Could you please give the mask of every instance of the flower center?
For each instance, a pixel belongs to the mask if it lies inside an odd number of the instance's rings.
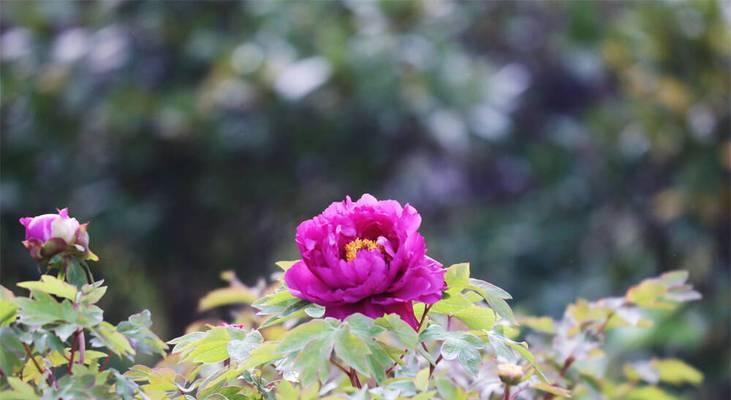
[[[345,257],[347,261],[351,261],[356,258],[358,251],[364,249],[369,250],[367,251],[378,250],[383,251],[383,246],[378,244],[376,241],[368,239],[362,239],[358,238],[346,244],[345,249]]]

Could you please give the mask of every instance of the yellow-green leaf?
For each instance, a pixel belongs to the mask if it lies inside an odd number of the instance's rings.
[[[703,379],[703,375],[700,371],[693,367],[678,359],[656,359],[651,362],[652,367],[657,370],[661,381],[673,384],[678,384],[689,383],[695,385],[702,383]]]
[[[523,317],[518,320],[522,325],[526,326],[534,330],[550,334],[554,334],[555,330],[554,321],[549,317]]]
[[[284,271],[286,271],[299,261],[300,260],[294,260],[290,261],[279,261],[274,264],[276,265]]]
[[[567,389],[546,383],[540,382],[542,383],[536,383],[530,386],[534,389],[551,394],[557,396],[567,398],[571,398],[571,392]]]
[[[235,304],[250,304],[254,302],[257,297],[255,293],[246,287],[240,286],[233,286],[235,287],[230,287],[213,290],[199,300],[198,311],[204,311],[221,306]]]
[[[18,283],[17,286],[30,290],[40,291],[60,297],[66,298],[73,301],[76,297],[77,291],[76,287],[51,275],[42,275],[39,281],[27,281]]]

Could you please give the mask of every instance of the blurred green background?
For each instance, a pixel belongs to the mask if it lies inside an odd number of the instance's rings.
[[[292,236],[297,223],[317,213],[333,201],[365,192],[410,203],[422,212],[430,254],[446,264],[469,260],[478,275],[511,291],[520,311],[557,316],[571,300],[621,294],[629,284],[662,271],[686,268],[705,298],[672,317],[662,317],[650,335],[624,337],[630,358],[648,356],[638,345],[663,356],[683,357],[708,375],[698,398],[728,398],[730,305],[729,212],[731,157],[729,101],[731,54],[731,5],[724,1],[563,2],[411,1],[86,1],[80,2],[3,0],[0,4],[1,129],[0,172],[2,285],[37,277],[38,271],[20,244],[22,229],[16,219],[68,206],[75,217],[91,222],[92,247],[102,259],[96,270],[111,286],[104,308],[113,322],[143,308],[152,309],[158,331],[167,339],[179,334],[196,317],[197,298],[221,284],[217,272],[233,268],[249,284],[271,273],[274,260],[297,258]]]

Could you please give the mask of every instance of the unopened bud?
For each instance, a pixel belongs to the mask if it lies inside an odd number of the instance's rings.
[[[501,381],[507,385],[515,385],[521,382],[524,376],[524,372],[522,367],[518,365],[511,363],[502,363],[497,365],[497,374]]]

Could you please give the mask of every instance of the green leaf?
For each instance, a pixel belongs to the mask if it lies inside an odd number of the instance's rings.
[[[309,316],[313,318],[321,318],[325,313],[325,307],[315,304],[311,304],[304,308],[305,313]]]
[[[299,374],[301,382],[305,387],[316,383],[318,379],[325,380],[329,372],[329,361],[333,346],[334,335],[328,335],[316,339],[309,342],[306,351],[301,351],[296,354],[296,358],[293,361],[293,367]]]
[[[516,354],[528,362],[534,369],[539,379],[544,382],[548,382],[548,381],[537,362],[534,355],[529,351],[527,342],[516,342],[508,338],[499,335],[492,332],[488,332],[488,340],[498,356],[505,358],[509,362],[515,362]]]
[[[388,314],[376,320],[376,324],[385,328],[391,333],[395,335],[402,344],[408,349],[412,349],[418,345],[419,341],[419,336],[417,332],[397,315],[395,314]]]
[[[40,398],[36,393],[32,386],[15,377],[10,376],[7,379],[9,385],[12,390],[4,393],[0,393],[0,399],[5,400],[36,400]]]
[[[672,384],[682,384],[687,383],[695,385],[698,385],[703,382],[703,375],[700,371],[693,367],[678,359],[669,358],[671,359],[656,359],[651,361],[651,366],[658,371],[660,380]]]
[[[260,365],[274,361],[282,357],[281,354],[278,350],[278,343],[274,342],[266,342],[251,350],[246,359],[241,363],[241,368],[245,369],[249,369],[257,367]]]
[[[335,343],[334,341],[335,354],[345,362],[349,366],[356,369],[359,372],[365,375],[369,375],[369,370],[366,358],[371,352],[367,344],[360,338],[352,333],[347,325],[342,325],[335,335]]]
[[[248,358],[250,353],[263,342],[263,336],[256,330],[248,332],[244,339],[240,340],[231,340],[228,344],[227,350],[231,361],[240,362]]]
[[[463,332],[446,332],[446,338],[441,346],[440,353],[445,360],[458,360],[460,364],[472,374],[476,375],[478,371],[481,358],[480,350],[485,346],[478,337],[472,334]]]
[[[513,298],[509,294],[500,288],[487,282],[475,279],[470,279],[469,289],[474,291],[484,298],[488,304],[498,315],[512,323],[517,323],[511,309],[505,300]]]
[[[164,355],[168,347],[158,336],[154,334],[150,328],[152,323],[150,310],[144,310],[141,312],[130,316],[127,321],[120,322],[117,327],[118,331],[128,338],[137,352],[145,354],[157,354]]]
[[[448,267],[445,273],[445,280],[449,289],[462,289],[466,287],[470,284],[470,263],[459,263]]]
[[[538,383],[531,384],[531,388],[560,397],[571,398],[571,391],[561,387],[549,384],[549,383],[540,382]]]
[[[275,262],[276,267],[277,266],[284,271],[286,271],[299,261],[300,260],[294,260],[292,261],[281,261]]]
[[[96,346],[103,346],[114,352],[116,354],[122,356],[133,356],[135,352],[127,338],[119,332],[116,329],[112,324],[104,321],[95,327],[91,329],[95,340],[92,340],[92,344]]]
[[[184,360],[202,363],[215,363],[223,361],[229,357],[228,349],[228,345],[231,340],[231,336],[228,330],[223,327],[215,327],[205,332],[207,334],[195,343],[188,353],[184,356]]]
[[[435,381],[435,385],[441,398],[445,399],[454,400],[468,400],[467,394],[459,387],[446,378],[437,378]]]
[[[257,296],[253,291],[243,286],[234,286],[230,287],[217,289],[210,292],[200,299],[198,306],[198,311],[206,311],[221,306],[228,305],[251,304],[256,300]]]
[[[38,326],[60,321],[70,320],[74,318],[74,313],[72,305],[67,299],[59,303],[48,294],[42,291],[38,292],[33,291],[33,298],[17,298],[15,302],[19,309],[20,322],[27,325],[33,325]]]
[[[283,380],[277,385],[276,396],[275,396],[276,400],[293,400],[299,398],[299,392],[289,381]]]
[[[330,320],[326,319],[316,319],[300,325],[289,332],[281,341],[278,347],[278,351],[282,354],[301,350],[307,346],[309,342],[333,334],[336,328]]]
[[[468,308],[455,312],[453,316],[466,324],[468,328],[476,330],[490,330],[494,325],[496,319],[495,314],[492,310],[473,304]]]
[[[423,392],[427,390],[429,385],[430,369],[427,367],[422,369],[415,375],[414,380],[414,384],[418,392]]]
[[[4,300],[0,299],[0,327],[7,326],[15,322],[17,314],[17,307],[12,301],[8,300]]]
[[[259,328],[264,328],[304,314],[304,310],[312,303],[293,297],[286,288],[282,288],[273,293],[254,302],[252,306],[260,310],[259,315],[271,315],[272,317],[263,323]]]
[[[520,324],[537,331],[549,334],[554,334],[555,332],[554,320],[549,317],[524,317],[520,319]]]
[[[628,400],[676,400],[678,397],[673,396],[659,388],[654,386],[645,386],[632,389],[624,398]]]
[[[465,310],[473,306],[473,302],[468,299],[459,289],[450,289],[445,292],[445,296],[431,307],[430,312],[438,314],[452,315]]]
[[[476,291],[485,298],[486,293],[491,296],[503,299],[512,299],[512,297],[509,293],[497,286],[485,281],[471,278],[469,280],[469,288]]]
[[[81,296],[79,301],[86,304],[91,305],[96,303],[103,297],[107,290],[107,286],[101,286],[103,283],[103,281],[99,281],[92,284],[84,284],[81,289]]]
[[[0,371],[6,376],[12,376],[15,370],[22,366],[22,362],[21,360],[24,355],[23,343],[19,340],[18,335],[14,329],[7,327],[5,327],[0,329],[0,343],[3,343],[0,347]]]
[[[39,281],[31,281],[21,282],[16,285],[19,287],[38,292],[43,292],[74,301],[77,294],[77,288],[70,284],[51,275],[42,275]]]
[[[81,264],[77,260],[72,258],[68,261],[66,269],[66,280],[77,288],[81,288],[87,284],[87,276]]]
[[[661,297],[666,294],[667,290],[665,286],[661,282],[646,280],[632,287],[627,291],[626,298],[628,301],[642,307],[653,309],[672,309],[672,305],[668,305],[660,301]]]

